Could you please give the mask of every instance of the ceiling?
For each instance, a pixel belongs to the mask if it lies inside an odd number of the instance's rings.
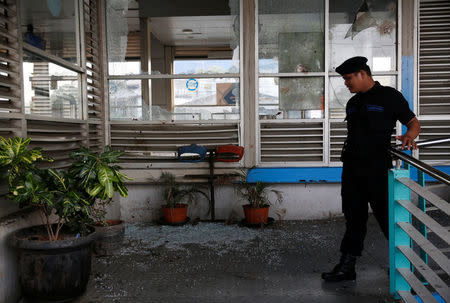
[[[164,45],[169,46],[219,46],[230,45],[233,38],[233,22],[239,23],[239,15],[232,16],[230,6],[233,6],[233,10],[238,8],[239,1],[235,0],[214,0],[216,1],[203,0],[193,1],[167,0],[163,2],[152,0],[139,1],[129,0],[127,14],[128,28],[129,32],[136,32],[140,30],[139,22],[139,18],[150,18],[151,33]],[[183,32],[183,30],[192,30],[192,32]],[[239,36],[237,32],[236,37]]]

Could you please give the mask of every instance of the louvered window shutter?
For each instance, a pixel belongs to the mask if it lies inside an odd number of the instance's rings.
[[[425,120],[425,118],[420,120],[421,128],[420,136],[420,140],[424,140],[435,139],[449,136],[450,132],[450,119],[446,120],[435,119]],[[435,164],[450,165],[450,144],[446,143],[447,144],[440,144],[428,147],[424,147],[419,149],[419,159],[431,164]]]
[[[22,114],[20,63],[20,44],[18,38],[21,36],[18,30],[17,15],[17,9],[16,2],[11,0],[4,0],[0,2],[0,136],[7,137],[22,135],[21,112]]]
[[[86,122],[70,122],[48,121],[36,117],[27,120],[27,125],[28,137],[32,138],[30,145],[32,147],[40,147],[54,160],[50,166],[54,168],[65,168],[69,166],[71,162],[70,157],[70,153],[82,146],[86,146]]]
[[[99,0],[84,0],[83,6],[85,38],[86,56],[86,80],[88,115],[88,146],[93,150],[98,151],[102,149],[104,142],[104,125],[102,122],[104,118],[103,113],[103,91],[101,67],[100,35],[99,12]]]
[[[191,124],[150,124],[128,123],[115,121],[111,123],[111,146],[116,149],[123,149],[126,153],[122,159],[121,166],[125,168],[144,168],[163,163],[180,163],[176,161],[178,147],[193,144],[201,145],[210,148],[220,145],[233,144],[239,144],[239,124],[203,124],[199,125]]]
[[[330,162],[340,162],[340,158],[343,145],[347,137],[347,127],[346,122],[330,122],[330,146],[329,150],[330,156]]]
[[[276,162],[280,163],[299,162],[323,162],[323,153],[324,131],[322,122],[292,123],[265,123],[261,122],[260,129],[261,162]]]
[[[431,1],[423,0],[419,0],[418,63],[419,67],[418,76],[419,87],[418,96],[419,117],[421,125],[421,132],[419,137],[421,140],[434,139],[450,135],[450,116],[446,117],[450,112],[450,0],[435,0]],[[450,144],[441,144],[439,145],[419,149],[419,159],[427,162],[431,164],[450,164]]]
[[[437,115],[450,114],[450,0],[430,1],[420,0],[419,15],[419,59],[419,115]]]

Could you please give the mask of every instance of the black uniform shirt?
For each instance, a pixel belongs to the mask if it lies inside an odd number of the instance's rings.
[[[383,161],[388,164],[390,158],[387,154],[387,148],[390,144],[391,136],[397,120],[406,125],[415,115],[410,109],[408,103],[401,93],[395,89],[390,87],[380,85],[378,81],[369,91],[362,93],[358,93],[349,100],[346,107],[346,116],[348,133],[346,143],[343,150],[343,161],[358,159],[371,162]]]

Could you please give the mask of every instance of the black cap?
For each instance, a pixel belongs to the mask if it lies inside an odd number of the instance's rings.
[[[367,63],[368,59],[365,57],[360,56],[356,56],[348,59],[335,69],[338,74],[343,75],[352,73],[357,72],[367,67]]]

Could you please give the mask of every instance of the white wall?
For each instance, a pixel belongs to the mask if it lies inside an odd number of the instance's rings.
[[[278,218],[274,211],[276,209],[281,210],[285,209],[285,213],[284,220],[321,219],[341,215],[340,184],[274,184],[272,188],[280,190],[284,193],[284,203],[271,209],[270,217]],[[115,199],[113,203],[117,208],[120,203],[120,212],[122,220],[129,222],[147,222],[159,219],[161,215],[161,206],[163,203],[161,197],[161,190],[159,185],[128,185],[129,195],[126,199],[121,197]],[[235,220],[243,217],[242,205],[245,203],[239,199],[231,186],[216,187],[215,193],[216,201],[216,219],[228,219],[232,216]],[[195,205],[191,206],[188,215],[193,219],[199,217],[202,219],[210,219],[207,215],[208,206],[206,201],[202,199]],[[209,194],[209,187],[205,189]]]

